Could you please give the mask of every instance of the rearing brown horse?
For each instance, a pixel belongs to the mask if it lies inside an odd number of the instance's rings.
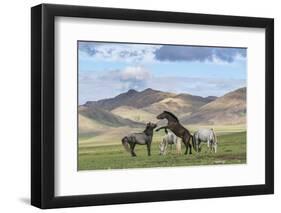
[[[189,147],[189,154],[192,154],[192,150],[191,140],[192,136],[188,130],[180,124],[179,120],[178,119],[175,115],[170,112],[166,111],[164,111],[156,117],[158,118],[156,119],[167,119],[168,121],[168,122],[167,126],[160,127],[155,130],[158,131],[161,129],[165,129],[166,128],[171,130],[177,137],[181,138],[183,143],[185,144],[186,148],[185,154],[187,154]]]

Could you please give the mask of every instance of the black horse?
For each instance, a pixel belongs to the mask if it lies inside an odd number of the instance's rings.
[[[148,122],[150,123],[147,123],[146,128],[143,132],[139,133],[133,133],[124,137],[122,140],[122,143],[126,151],[130,152],[133,157],[137,156],[136,155],[134,151],[135,146],[136,144],[143,145],[147,145],[148,156],[152,155],[151,154],[150,152],[153,135],[153,131],[157,126],[156,124],[152,123]]]
[[[161,129],[170,129],[177,137],[181,138],[183,143],[185,144],[186,148],[185,154],[187,154],[189,147],[189,154],[192,154],[192,146],[191,144],[192,140],[189,140],[193,137],[192,136],[188,130],[180,124],[179,120],[178,119],[175,115],[170,112],[166,111],[164,111],[156,117],[158,118],[156,119],[166,119],[168,120],[168,124],[167,125],[159,128],[155,130],[158,131]]]

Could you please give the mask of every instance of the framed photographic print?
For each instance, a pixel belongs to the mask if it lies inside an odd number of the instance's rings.
[[[267,194],[274,193],[274,20],[269,18],[246,17],[155,11],[43,4],[31,8],[32,94],[31,187],[31,204],[41,208],[51,208],[145,202]]]

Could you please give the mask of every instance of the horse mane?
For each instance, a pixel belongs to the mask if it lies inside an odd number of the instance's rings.
[[[177,122],[179,122],[178,118],[172,113],[168,111],[163,111],[173,117]]]

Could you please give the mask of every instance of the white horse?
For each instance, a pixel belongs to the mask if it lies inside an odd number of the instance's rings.
[[[167,151],[168,145],[170,145],[170,149],[172,150],[172,146],[175,145],[176,145],[176,150],[178,155],[179,154],[181,153],[181,141],[177,139],[177,137],[174,133],[170,132],[169,133],[167,129],[165,129],[165,131],[166,135],[164,136],[162,141],[159,146],[160,153],[158,154],[162,155],[166,155]]]
[[[212,128],[210,129],[206,128],[202,128],[195,132],[194,131],[193,138],[193,146],[196,151],[199,152],[201,151],[201,145],[200,147],[201,142],[203,142],[207,143],[208,150],[209,149],[212,153],[213,150],[216,154],[217,150],[217,145],[218,143],[216,135],[213,129]]]

